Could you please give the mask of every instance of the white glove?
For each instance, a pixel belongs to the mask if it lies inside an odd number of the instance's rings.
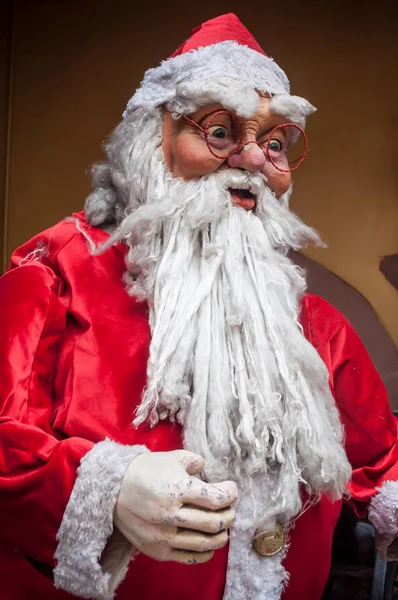
[[[188,564],[206,562],[212,557],[214,550],[225,545],[228,540],[227,529],[233,525],[236,511],[232,507],[237,497],[237,488],[234,482],[228,481],[215,484],[208,484],[194,477],[201,472],[204,466],[204,459],[193,453],[181,450],[167,452],[143,453],[134,458],[127,470],[123,480],[114,515],[114,523],[123,535],[139,550],[148,556],[161,561],[175,561]]]

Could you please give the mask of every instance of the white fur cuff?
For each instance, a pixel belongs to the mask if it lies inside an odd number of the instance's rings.
[[[369,511],[369,518],[376,530],[390,542],[398,536],[398,481],[385,481],[378,493],[373,498],[370,504]]]
[[[82,598],[91,598],[97,600],[111,600],[117,586],[125,576],[133,548],[131,544],[113,528],[113,513],[124,475],[131,460],[139,454],[148,451],[145,446],[124,446],[107,439],[95,445],[81,461],[77,478],[57,535],[58,545],[55,555],[58,564],[54,570],[54,586]]]

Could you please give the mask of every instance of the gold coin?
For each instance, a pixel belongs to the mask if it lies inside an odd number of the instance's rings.
[[[286,543],[286,533],[285,531],[279,522],[277,522],[274,532],[263,532],[255,536],[252,542],[253,547],[256,551],[258,553],[263,556],[274,556],[282,550]]]

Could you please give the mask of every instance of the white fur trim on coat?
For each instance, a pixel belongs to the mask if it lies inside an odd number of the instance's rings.
[[[230,531],[230,541],[225,591],[222,600],[241,600],[245,598],[259,600],[280,600],[289,576],[283,565],[283,561],[287,553],[287,546],[274,556],[261,556],[252,548],[252,541],[258,531],[271,531],[275,528],[277,509],[273,504],[271,492],[272,484],[269,478],[264,476],[259,479],[255,478],[250,491],[242,492],[237,502],[236,511],[236,520]],[[263,522],[258,514],[264,514],[268,511],[268,518]],[[264,511],[264,506],[269,509]]]
[[[137,455],[148,451],[145,446],[125,446],[107,439],[95,445],[83,458],[78,471],[78,475],[59,530],[57,535],[58,545],[55,555],[58,564],[54,570],[54,583],[56,587],[82,598],[92,598],[96,600],[111,600],[118,585],[124,577],[134,548],[113,526],[113,514],[122,481],[129,463]]]
[[[245,598],[250,598],[258,600],[280,600],[289,576],[283,565],[287,552],[287,547],[283,548],[277,555],[268,557],[259,555],[252,547],[252,540],[255,534],[255,528],[248,529],[242,526],[238,510],[236,523],[230,532],[230,541],[226,587],[223,600],[241,600]]]
[[[279,94],[288,94],[291,88],[285,72],[271,59],[248,47],[231,40],[217,43],[179,55],[164,61],[157,67],[146,71],[140,87],[129,101],[124,116],[140,107],[151,109],[166,104],[171,111],[180,114],[190,114],[204,104],[220,101],[226,106],[225,90],[221,89],[222,99],[219,95],[220,91],[214,84],[215,80],[228,80],[231,87],[228,103],[228,108],[245,117],[253,115],[256,108],[251,107],[252,112],[248,115],[248,105],[253,104],[252,90],[255,90],[272,95]],[[202,86],[202,94],[197,93]]]
[[[385,552],[390,544],[398,535],[398,481],[391,481],[385,481],[371,501],[369,509],[369,519],[377,531],[381,535],[382,541],[382,547],[379,549]]]

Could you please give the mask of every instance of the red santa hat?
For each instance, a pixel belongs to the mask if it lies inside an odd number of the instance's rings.
[[[169,58],[194,50],[226,41],[234,41],[239,45],[248,47],[265,56],[267,55],[249,31],[240,21],[234,13],[229,13],[212,19],[193,29],[190,34],[187,40],[183,42]]]
[[[124,117],[140,107],[149,109],[164,105],[177,115],[193,113],[200,106],[214,102],[219,102],[229,109],[245,117],[250,116],[256,111],[259,99],[257,92],[267,93],[271,96],[289,94],[290,88],[288,79],[282,69],[265,52],[247,29],[234,14],[230,13],[209,20],[193,30],[187,40],[166,60],[157,67],[147,71],[139,88],[129,102]]]

